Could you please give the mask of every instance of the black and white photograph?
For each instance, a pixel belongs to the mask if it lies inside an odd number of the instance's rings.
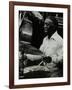
[[[10,88],[30,87],[54,86],[63,85],[69,85],[70,83],[70,6],[68,5],[50,4],[45,4],[22,2],[10,2],[9,7],[9,12],[10,12],[9,16],[10,22],[9,21],[10,27],[9,25],[10,29],[10,51],[9,74],[9,80]]]
[[[18,21],[19,25],[19,79],[32,78],[42,78],[59,77],[63,77],[63,13],[53,12],[47,12],[31,11],[19,11],[19,23]]]

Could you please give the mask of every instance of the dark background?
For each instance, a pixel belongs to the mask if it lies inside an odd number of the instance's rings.
[[[63,13],[59,13],[55,12],[57,13],[49,12],[39,12],[43,17],[44,19],[42,20],[40,20],[33,15],[32,12],[28,11],[19,11],[19,18],[20,16],[22,20],[24,18],[30,21],[23,20],[19,29],[20,36],[20,40],[27,41],[31,43],[34,47],[39,48],[42,42],[44,37],[45,37],[44,34],[43,30],[44,28],[44,22],[45,18],[49,16],[54,16],[58,21],[58,30],[57,31],[59,35],[63,38]],[[31,24],[32,28],[32,30],[33,31],[29,32],[33,34],[31,36],[26,34],[23,35],[21,34],[22,30],[23,26],[24,28],[25,23],[27,23]]]

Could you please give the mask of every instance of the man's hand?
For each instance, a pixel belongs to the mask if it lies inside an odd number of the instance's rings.
[[[47,63],[51,63],[52,59],[50,56],[47,56],[43,58],[43,61]]]

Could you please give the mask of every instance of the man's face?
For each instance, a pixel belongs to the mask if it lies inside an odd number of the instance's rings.
[[[48,18],[46,20],[45,18],[44,27],[44,33],[46,34],[50,33],[52,28],[54,25],[52,20]]]

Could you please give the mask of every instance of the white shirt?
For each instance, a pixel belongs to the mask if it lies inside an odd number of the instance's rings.
[[[55,60],[61,60],[63,57],[63,40],[60,35],[56,32],[50,37],[52,38],[48,39],[48,36],[45,37],[41,46],[40,49],[46,56],[51,56],[53,60],[57,61]]]

